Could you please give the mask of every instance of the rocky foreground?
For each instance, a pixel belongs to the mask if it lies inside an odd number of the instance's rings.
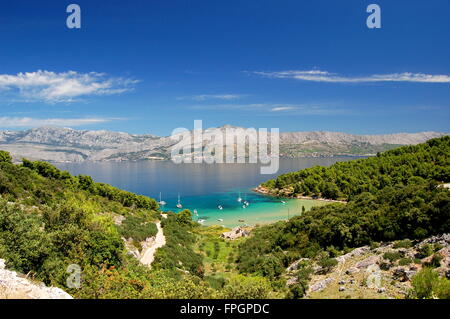
[[[313,272],[307,293],[305,298],[349,298],[353,299],[362,298],[405,298],[411,287],[411,281],[413,277],[422,267],[427,266],[433,267],[440,275],[450,278],[450,233],[438,236],[434,236],[417,243],[406,241],[384,243],[379,246],[365,246],[357,248],[346,254],[336,258],[337,264],[329,271],[321,267],[317,263],[304,258],[296,261],[287,268],[288,286],[297,283],[296,273],[303,262],[312,262]]]
[[[0,299],[74,299],[60,288],[51,287],[47,287],[42,283],[34,282],[22,275],[10,270],[5,269],[5,261],[0,258]]]

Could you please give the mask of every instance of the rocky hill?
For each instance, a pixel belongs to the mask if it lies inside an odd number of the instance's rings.
[[[110,161],[157,159],[169,159],[171,148],[176,142],[168,137],[161,137],[149,134],[137,135],[121,132],[78,130],[68,128],[48,127],[42,127],[23,131],[0,131],[0,149],[9,151],[17,161],[24,157],[35,160],[42,160],[54,162]],[[402,145],[412,145],[424,142],[429,139],[442,136],[447,134],[435,132],[405,133],[382,135],[357,135],[335,132],[288,132],[280,134],[280,156],[286,157],[326,156],[347,155],[370,155]],[[234,134],[243,135],[242,128],[227,125],[220,128],[223,132],[227,128]],[[211,145],[205,142],[203,146],[207,145]]]
[[[306,258],[296,261],[287,268],[287,281],[290,286],[297,283],[296,273],[303,263],[307,262],[312,264],[313,271],[306,297],[315,299],[328,298],[349,298],[353,299],[366,298],[405,298],[410,291],[412,278],[425,266],[433,268],[442,277],[450,278],[450,234],[437,235],[418,242],[406,240],[394,242],[386,242],[379,245],[359,247],[346,254],[336,258],[337,263],[328,270]]]
[[[16,272],[5,269],[5,261],[0,258],[0,299],[74,299],[62,289],[54,287],[47,287],[42,283],[34,282],[26,278],[26,276],[16,273]]]

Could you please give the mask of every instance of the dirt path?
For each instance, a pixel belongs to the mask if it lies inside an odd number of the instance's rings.
[[[154,255],[157,249],[162,247],[165,245],[166,241],[161,224],[162,223],[158,222],[156,224],[158,231],[156,235],[155,240],[152,246],[147,248],[143,254],[140,260],[142,264],[150,266],[154,259]]]

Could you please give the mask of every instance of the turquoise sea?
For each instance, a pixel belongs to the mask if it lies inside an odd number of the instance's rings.
[[[96,181],[110,184],[116,187],[155,198],[159,201],[160,192],[163,200],[167,203],[163,208],[164,212],[170,210],[178,212],[176,206],[179,193],[182,206],[198,213],[194,216],[194,220],[204,220],[203,225],[222,225],[229,227],[246,224],[251,225],[266,223],[284,219],[301,213],[303,205],[307,210],[314,205],[324,205],[321,201],[289,199],[279,199],[254,193],[250,190],[263,182],[280,174],[318,165],[328,166],[338,161],[345,161],[355,159],[354,157],[335,157],[331,158],[314,158],[280,159],[280,168],[277,174],[269,175],[261,175],[259,164],[175,164],[170,161],[105,162],[63,163],[55,164],[60,168],[66,170],[75,175],[82,174],[92,176]],[[243,209],[243,203],[237,201],[239,194],[242,199],[250,202],[247,207]],[[217,208],[220,204],[224,209]]]

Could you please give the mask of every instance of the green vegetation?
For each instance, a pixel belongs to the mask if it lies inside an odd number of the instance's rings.
[[[413,288],[409,293],[409,298],[425,299],[434,298],[446,299],[450,299],[450,280],[446,278],[440,277],[438,273],[432,269],[425,267],[414,276],[412,280],[412,284]]]
[[[450,195],[447,189],[438,186],[438,182],[448,182],[450,178],[450,137],[442,137],[420,145],[404,147],[380,154],[376,157],[348,162],[338,163],[328,168],[316,167],[283,175],[262,185],[278,192],[320,196],[337,199],[348,199],[348,204],[337,203],[314,208],[300,216],[256,229],[251,237],[240,245],[237,260],[238,270],[244,274],[254,274],[274,279],[281,277],[286,267],[295,260],[301,257],[319,259],[326,255],[335,256],[349,249],[365,245],[375,246],[376,242],[399,240],[396,244],[396,248],[410,246],[412,240],[446,232],[450,227]],[[433,253],[433,247],[423,246],[417,258],[425,258]],[[302,284],[291,289],[290,297],[295,298],[302,295]],[[404,257],[398,253],[386,253],[384,257],[392,262]],[[333,267],[331,260],[323,259],[324,268]]]
[[[308,284],[311,278],[311,276],[314,272],[309,262],[305,261],[301,261],[298,265],[298,269],[296,274],[297,280],[295,284],[290,287],[286,297],[289,299],[299,299],[303,297],[308,289],[309,285]]]
[[[412,241],[408,239],[403,240],[399,241],[398,241],[394,243],[393,247],[394,249],[401,248],[409,248],[413,246]]]
[[[450,156],[450,136],[430,140],[426,143],[414,146],[402,147],[379,154],[375,157],[345,162],[339,162],[329,167],[322,167],[318,166],[291,173],[281,175],[276,178],[261,184],[276,193],[296,195],[317,196],[326,198],[351,200],[361,193],[368,192],[374,194],[386,187],[397,187],[419,183],[425,180],[432,180],[441,182],[450,181],[450,170],[449,166]]]
[[[7,152],[3,151],[0,151],[0,162],[11,163],[12,163],[12,159],[11,155]]]
[[[157,230],[154,222],[160,218],[156,201],[150,198],[117,189],[109,185],[96,183],[88,176],[73,176],[45,162],[31,162],[23,159],[23,165],[13,165],[8,152],[0,152],[0,257],[6,260],[8,267],[24,273],[49,285],[61,287],[77,298],[199,298],[214,297],[212,288],[201,278],[202,258],[189,248],[196,239],[189,231],[192,223],[186,214],[175,215],[171,214],[162,223],[168,243],[158,254],[154,269],[149,269],[127,254],[122,237],[132,238],[136,243],[156,234]],[[70,274],[65,271],[70,264],[78,264],[82,270],[82,284],[80,289],[67,289],[66,280]],[[113,221],[121,216],[119,226]],[[180,261],[181,265],[174,265]]]
[[[322,266],[322,273],[326,274],[327,273],[331,271],[338,263],[336,259],[335,258],[323,257],[318,262],[318,264],[321,268]]]
[[[383,254],[383,258],[389,260],[390,262],[394,262],[402,258],[402,254],[400,252],[396,251],[397,252],[387,252]]]
[[[167,218],[164,218],[161,223],[166,237],[166,245],[158,250],[155,255],[155,260],[153,266],[157,269],[168,269],[175,271],[178,269],[182,269],[187,271],[200,277],[202,277],[204,271],[202,261],[202,256],[194,252],[193,246],[196,241],[196,236],[191,232],[196,225],[190,218],[191,214],[189,211],[185,211],[178,214],[170,213],[167,214]]]
[[[401,258],[398,263],[400,266],[404,266],[409,265],[414,262],[411,258]]]
[[[120,235],[127,239],[131,238],[135,241],[139,242],[144,240],[149,237],[155,236],[157,233],[157,228],[155,224],[147,221],[149,217],[129,216],[122,222],[122,224],[118,227]]]
[[[23,160],[23,164],[14,165],[8,152],[0,151],[0,258],[7,260],[7,266],[53,286],[59,286],[78,298],[299,298],[305,295],[313,272],[312,263],[319,265],[322,274],[332,271],[337,264],[337,257],[353,248],[368,245],[374,248],[384,241],[395,241],[393,248],[410,248],[412,243],[432,235],[444,233],[450,229],[450,193],[440,183],[450,181],[450,137],[442,137],[420,145],[398,148],[371,158],[336,164],[328,168],[316,167],[284,175],[263,184],[274,194],[318,196],[335,199],[345,199],[347,203],[335,203],[314,208],[288,220],[255,228],[250,237],[230,241],[220,238],[223,227],[205,227],[193,222],[191,213],[188,209],[177,214],[169,212],[165,218],[161,217],[157,202],[150,198],[117,189],[109,185],[95,182],[88,176],[73,176],[47,163]],[[379,266],[387,269],[395,264],[407,265],[427,257],[426,267],[414,277],[410,298],[449,298],[449,282],[431,269],[440,265],[442,257],[438,252],[442,247],[437,244],[425,244],[420,247],[414,261],[398,251],[386,252],[383,256],[386,261]],[[151,269],[142,265],[127,252],[123,239],[131,239],[135,245],[157,233],[155,222],[160,220],[166,237],[166,244],[157,250]],[[80,289],[66,288],[67,268],[71,263],[82,267],[82,284]],[[286,287],[285,267],[300,258],[310,258],[298,264],[295,284]]]
[[[424,265],[424,266],[433,268],[437,268],[440,267],[441,263],[441,262],[443,258],[440,254],[434,254],[429,262],[425,262]]]

